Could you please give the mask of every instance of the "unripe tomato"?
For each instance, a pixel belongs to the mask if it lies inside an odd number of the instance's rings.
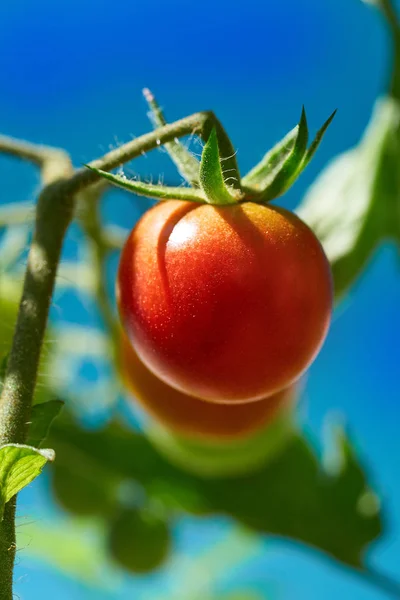
[[[245,438],[262,429],[275,419],[276,414],[293,406],[296,396],[296,389],[294,385],[258,402],[231,405],[211,403],[204,400],[189,396],[169,386],[157,377],[144,365],[131,345],[125,334],[121,336],[119,364],[121,375],[126,387],[146,411],[159,422],[173,431],[193,439],[214,440],[240,439]]]
[[[261,429],[244,438],[200,440],[179,434],[169,428],[153,423],[146,430],[146,435],[155,448],[173,464],[184,470],[205,478],[227,478],[245,475],[260,470],[272,461],[278,458],[296,437],[296,427],[292,407],[286,407],[276,413],[274,418]]]
[[[132,231],[122,252],[117,281],[117,296],[123,326],[140,358],[152,372],[171,386],[185,393],[214,402],[229,403],[258,400],[289,386],[301,375],[314,359],[326,335],[331,316],[332,288],[330,268],[321,246],[314,234],[296,215],[283,209],[249,202],[227,206],[200,205],[190,202],[170,201],[160,203],[146,213]]]
[[[112,523],[108,537],[108,548],[115,561],[128,571],[137,574],[146,574],[160,567],[168,556],[171,544],[169,528],[165,521],[147,511],[125,508]]]

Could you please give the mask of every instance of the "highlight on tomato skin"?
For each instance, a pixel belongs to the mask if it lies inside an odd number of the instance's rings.
[[[301,376],[315,358],[328,331],[332,308],[332,282],[330,268],[320,243],[310,229],[294,214],[284,209],[247,202],[230,206],[197,205],[191,202],[170,201],[160,203],[145,213],[131,233],[122,252],[117,279],[117,297],[122,324],[142,362],[164,382],[186,394],[218,403],[237,403],[258,400],[289,386]]]
[[[167,385],[153,374],[141,361],[129,341],[126,335],[122,333],[120,343],[119,367],[121,376],[125,386],[143,409],[158,422],[175,432],[192,439],[226,441],[246,438],[263,429],[274,420],[277,414],[285,410],[292,410],[297,398],[297,386],[293,385],[287,389],[260,401],[251,403],[230,405],[211,403],[185,394]]]

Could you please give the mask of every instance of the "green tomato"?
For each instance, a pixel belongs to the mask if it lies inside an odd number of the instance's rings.
[[[166,522],[148,511],[130,508],[126,508],[121,511],[112,524],[108,536],[108,547],[111,555],[119,565],[130,572],[137,574],[144,574],[152,571],[160,567],[168,555],[171,543],[169,529]]]
[[[293,405],[282,411],[262,430],[247,438],[231,441],[222,440],[218,442],[214,441],[201,441],[182,436],[160,425],[152,424],[146,432],[146,434],[151,442],[170,462],[183,469],[200,476],[211,478],[238,476],[257,470],[279,455],[294,436],[296,430],[293,413]]]

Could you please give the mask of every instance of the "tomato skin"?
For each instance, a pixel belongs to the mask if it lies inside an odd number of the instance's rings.
[[[221,207],[177,201],[168,201],[155,206],[142,217],[131,233],[122,252],[117,281],[117,297],[122,324],[140,358],[153,373],[170,385],[188,394],[214,402],[229,403],[258,400],[287,387],[301,376],[316,356],[328,331],[332,307],[332,284],[330,267],[320,244],[310,229],[294,214],[283,209],[249,202]]]
[[[292,386],[257,402],[232,405],[212,403],[185,394],[168,385],[158,378],[144,365],[131,345],[126,335],[121,335],[119,362],[121,376],[126,388],[146,411],[160,423],[174,432],[194,439],[223,441],[243,439],[265,428],[267,424],[273,421],[279,412],[291,410],[297,395],[297,386]]]

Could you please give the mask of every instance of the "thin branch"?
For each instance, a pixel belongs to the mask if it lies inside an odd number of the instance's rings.
[[[199,188],[199,170],[200,164],[196,158],[189,152],[181,142],[174,140],[174,141],[164,144],[171,158],[177,167],[181,175],[185,178],[187,182]],[[165,126],[167,123],[161,108],[158,103],[153,93],[146,87],[143,91],[144,97],[148,104],[150,109],[150,117],[155,129]]]
[[[192,134],[196,134],[207,140],[212,128],[216,127],[221,155],[224,159],[224,169],[228,172],[231,168],[233,173],[238,176],[237,188],[240,184],[238,170],[234,148],[221,124],[211,111],[199,112],[135,139],[109,152],[101,158],[89,163],[89,166],[105,171],[109,171],[118,167],[131,160],[144,154],[149,151],[175,139]],[[76,193],[100,179],[96,173],[86,168],[82,168],[76,171],[70,179],[60,184],[63,189],[64,193]]]
[[[0,228],[31,223],[35,220],[35,205],[31,202],[16,202],[5,204],[0,206]]]
[[[106,284],[106,262],[110,249],[105,240],[99,212],[99,204],[103,190],[98,186],[91,186],[86,191],[81,193],[79,198],[78,213],[79,219],[89,244],[89,249],[91,253],[93,266],[94,288],[94,294],[103,320],[107,330],[112,338],[114,354],[117,350],[117,345],[119,338],[118,325],[112,308],[109,299]]]
[[[55,153],[59,151],[55,149],[47,146],[35,144],[3,135],[0,135],[0,153],[20,158],[33,163],[41,167],[48,160],[53,158]]]

